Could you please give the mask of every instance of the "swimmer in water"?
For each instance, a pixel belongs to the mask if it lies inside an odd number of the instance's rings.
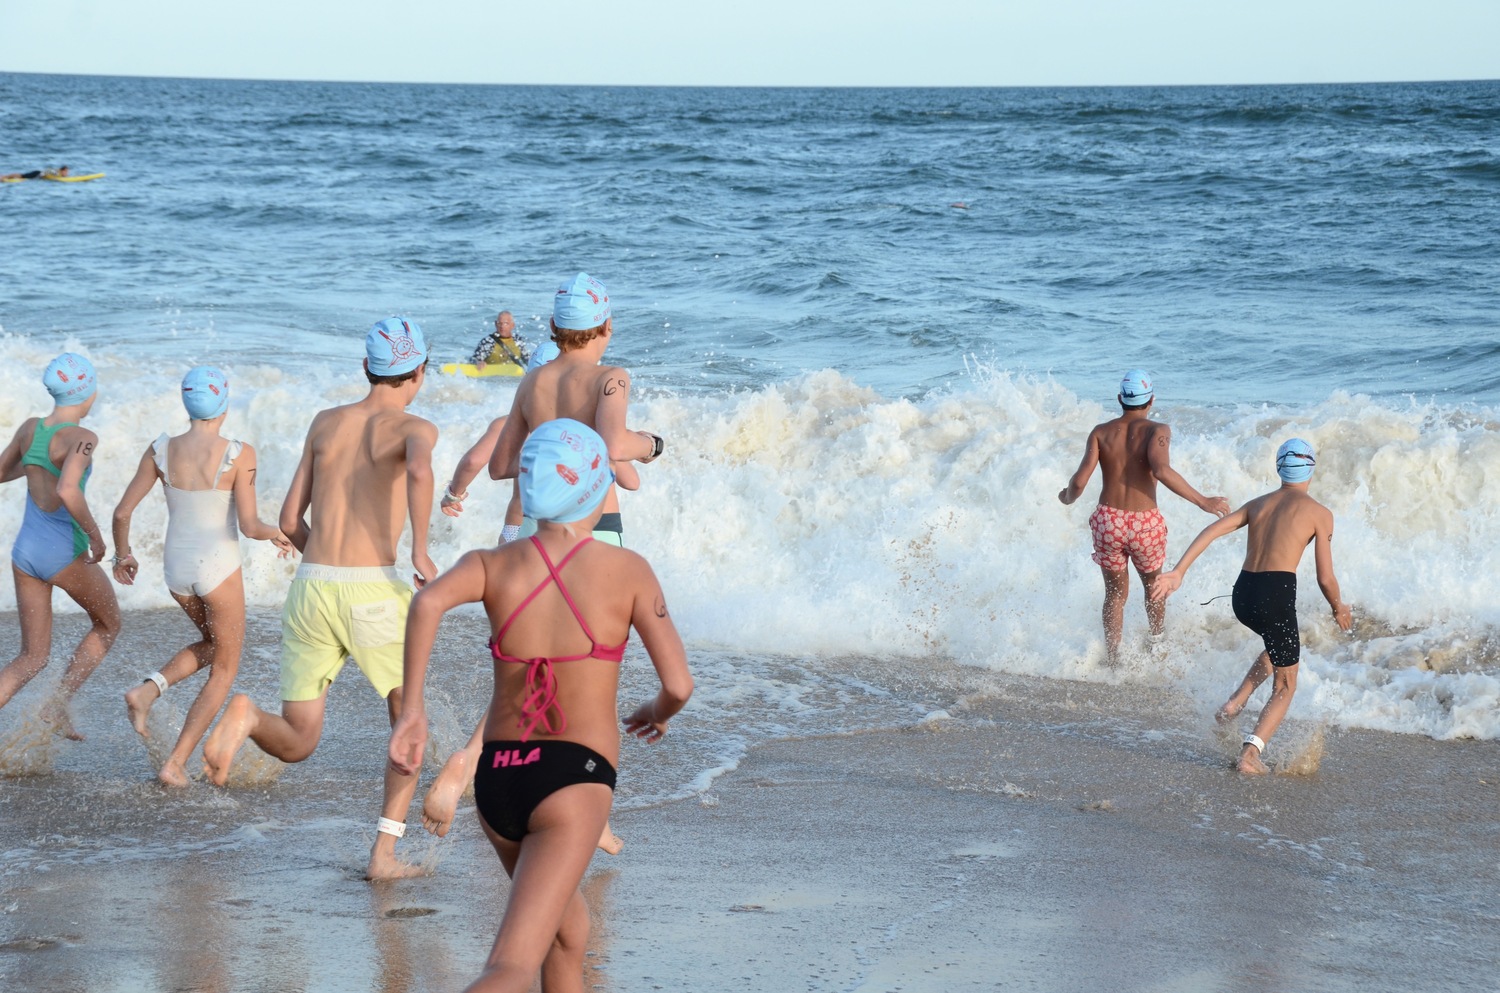
[[[94,432],[79,425],[97,400],[97,375],[87,357],[66,352],[47,365],[42,379],[55,404],[51,414],[24,421],[0,456],[0,483],[25,478],[27,487],[25,516],[10,553],[22,640],[19,655],[0,671],[0,708],[4,706],[47,665],[51,649],[53,588],[60,588],[87,613],[92,626],[75,649],[59,685],[58,696],[42,708],[42,718],[70,740],[84,739],[71,722],[68,703],[110,649],[120,630],[120,612],[114,592],[100,564],[106,550],[100,530],[86,502],[85,493],[98,440]]]
[[[545,989],[581,989],[590,913],[579,886],[609,816],[621,746],[617,702],[621,658],[632,627],[639,634],[660,679],[661,690],[624,719],[624,731],[654,744],[694,690],[684,650],[655,574],[641,555],[592,538],[612,476],[604,440],[578,421],[563,419],[542,424],[527,438],[521,453],[518,481],[526,516],[538,523],[535,536],[491,549],[470,552],[414,598],[407,622],[404,675],[408,703],[390,738],[389,759],[397,773],[415,776],[421,767],[428,731],[423,688],[441,616],[464,603],[482,602],[489,619],[495,683],[473,787],[482,825],[512,882],[503,922],[480,977],[469,991],[526,991],[542,971]]]
[[[1215,715],[1222,725],[1238,716],[1259,684],[1274,673],[1272,694],[1259,717],[1255,730],[1245,738],[1236,766],[1242,774],[1261,775],[1269,771],[1262,759],[1265,748],[1287,713],[1294,694],[1300,655],[1300,634],[1296,611],[1296,570],[1307,545],[1313,543],[1318,584],[1340,629],[1347,632],[1353,627],[1350,607],[1342,601],[1332,559],[1333,514],[1307,493],[1316,462],[1313,446],[1295,437],[1278,448],[1275,465],[1282,484],[1205,528],[1195,539],[1173,569],[1160,575],[1151,596],[1163,600],[1180,587],[1189,567],[1214,540],[1248,526],[1247,550],[1242,570],[1234,586],[1232,604],[1236,619],[1262,637],[1265,646],[1237,688]]]
[[[148,739],[147,719],[152,706],[169,687],[208,666],[211,673],[187,713],[180,736],[157,776],[167,787],[188,786],[186,763],[225,701],[237,672],[245,634],[245,601],[238,536],[271,541],[285,558],[294,550],[282,531],[258,519],[256,493],[256,455],[252,446],[220,436],[230,401],[228,379],[217,367],[201,366],[189,370],[181,384],[181,397],[191,422],[187,431],[174,437],[164,433],[148,448],[113,514],[114,576],[123,585],[133,585],[140,565],[130,550],[130,525],[134,510],[160,480],[169,514],[163,554],[165,579],[171,595],[202,634],[201,639],[178,651],[160,671],[154,672],[125,694],[128,716],[137,733]]]
[[[475,348],[470,361],[478,368],[483,370],[490,363],[509,363],[523,368],[527,368],[527,358],[514,336],[515,323],[510,311],[501,311],[495,319],[494,331],[482,338]]]
[[[1158,482],[1202,510],[1222,518],[1230,508],[1224,496],[1204,497],[1170,465],[1171,427],[1149,419],[1155,396],[1150,376],[1142,370],[1131,370],[1124,375],[1117,398],[1123,414],[1092,429],[1088,437],[1085,453],[1070,482],[1057,496],[1064,505],[1071,505],[1082,495],[1096,465],[1101,467],[1103,480],[1098,504],[1088,520],[1094,547],[1092,559],[1101,569],[1105,590],[1102,613],[1107,665],[1117,665],[1129,584],[1128,566],[1133,564],[1142,582],[1150,634],[1153,642],[1164,636],[1165,602],[1150,595],[1166,557],[1167,527],[1156,501]]]
[[[69,166],[62,165],[55,169],[45,169],[6,174],[0,177],[0,181],[16,181],[43,178],[64,178],[70,175]]]

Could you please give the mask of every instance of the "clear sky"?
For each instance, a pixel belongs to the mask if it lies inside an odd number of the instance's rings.
[[[523,4],[508,0],[448,0],[430,5],[404,0],[261,0],[228,4],[202,0],[0,0],[0,71],[248,78],[555,84],[802,85],[1099,85],[1500,79],[1500,0],[1027,0],[760,0],[739,5],[717,0],[589,0]]]

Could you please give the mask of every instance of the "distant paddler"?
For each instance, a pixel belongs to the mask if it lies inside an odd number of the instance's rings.
[[[486,335],[477,345],[470,359],[471,363],[481,370],[491,363],[502,364],[511,364],[524,369],[528,360],[514,336],[515,325],[512,313],[506,310],[500,312],[495,319],[494,331]]]
[[[62,165],[55,169],[44,169],[0,175],[0,181],[9,182],[37,179],[54,179],[65,178],[70,175],[68,165]]]

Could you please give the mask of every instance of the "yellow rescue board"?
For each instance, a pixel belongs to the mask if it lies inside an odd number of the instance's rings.
[[[39,178],[50,181],[61,182],[81,182],[93,180],[104,177],[105,173],[98,173],[94,174],[61,176],[44,176]]]
[[[459,375],[474,378],[505,377],[519,377],[524,375],[525,369],[512,363],[489,363],[482,369],[472,363],[449,363],[441,365],[441,370],[444,374]]]

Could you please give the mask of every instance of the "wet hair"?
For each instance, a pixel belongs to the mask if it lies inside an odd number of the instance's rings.
[[[1122,399],[1120,402],[1121,409],[1125,411],[1137,411],[1147,409],[1154,401],[1154,395],[1143,404],[1132,406],[1124,403]]]
[[[589,329],[579,330],[560,328],[553,321],[551,338],[559,347],[561,351],[566,352],[582,348],[595,338],[600,336],[609,322],[607,318],[604,323]]]
[[[429,360],[425,359],[422,364],[405,373],[398,375],[381,376],[373,374],[366,367],[365,374],[367,379],[371,385],[385,385],[395,387],[400,386],[415,379],[419,371],[426,368]]]

